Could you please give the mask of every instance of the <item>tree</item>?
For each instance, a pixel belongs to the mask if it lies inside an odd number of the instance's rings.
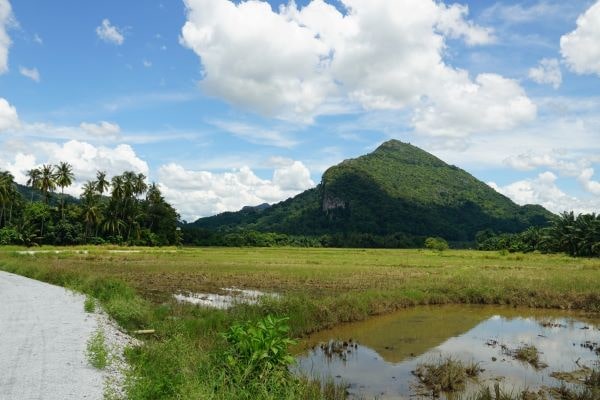
[[[41,168],[41,176],[39,182],[39,187],[44,197],[44,203],[48,204],[49,197],[49,193],[55,190],[56,184],[53,171],[53,166],[44,164]]]
[[[0,226],[5,226],[8,222],[10,225],[12,218],[12,207],[17,197],[18,193],[15,186],[14,179],[13,175],[6,171],[0,171],[0,207],[1,205],[0,214]],[[6,210],[7,206],[9,209],[8,214]],[[8,215],[8,221],[7,218],[7,213]]]
[[[75,178],[71,164],[64,162],[59,162],[59,164],[55,166],[54,178],[56,183],[61,189],[61,220],[64,221],[64,188],[72,185],[73,181]]]
[[[431,237],[430,237],[425,240],[425,247],[429,249],[440,251],[443,251],[449,249],[449,246],[447,242],[443,238],[435,237],[437,238]]]
[[[26,185],[32,188],[31,197],[31,201],[33,201],[34,192],[36,189],[40,189],[40,182],[42,174],[41,170],[38,168],[34,168],[36,169],[30,169],[26,174],[28,178]]]
[[[98,171],[96,176],[95,187],[96,191],[101,195],[103,195],[105,191],[107,191],[110,185],[109,181],[106,178],[106,172],[102,171]]]

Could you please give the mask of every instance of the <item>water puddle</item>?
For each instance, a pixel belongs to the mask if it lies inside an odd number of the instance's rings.
[[[37,254],[59,254],[67,252],[69,252],[77,254],[88,254],[88,250],[75,250],[71,251],[55,250],[28,250],[24,251],[17,251],[16,254],[23,255],[27,255],[34,256]]]
[[[173,295],[178,302],[185,302],[212,308],[221,309],[227,309],[232,307],[237,304],[256,304],[264,297],[269,297],[276,298],[280,296],[275,293],[267,293],[255,290],[246,290],[234,288],[222,288],[221,291],[225,294],[205,293],[181,293]]]
[[[524,390],[536,392],[551,387],[559,387],[563,382],[576,388],[578,379],[566,379],[561,373],[597,367],[600,354],[600,315],[495,307],[459,306],[437,307],[419,307],[358,323],[345,325],[313,335],[299,345],[295,350],[298,359],[297,372],[304,375],[343,382],[349,385],[350,398],[404,399],[427,398],[425,394],[430,393],[413,373],[420,365],[439,363],[449,357],[467,364],[476,363],[481,371],[477,379],[469,379],[464,390],[458,394],[466,397],[485,386],[492,388],[496,382],[507,392],[516,394]],[[516,359],[517,350],[535,347],[540,357],[536,364]],[[459,398],[441,393],[442,398]]]

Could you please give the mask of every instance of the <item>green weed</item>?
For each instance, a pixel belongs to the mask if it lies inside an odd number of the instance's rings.
[[[97,330],[95,334],[88,340],[87,345],[87,356],[89,363],[93,366],[98,369],[104,369],[108,365],[109,359],[109,352],[106,345],[105,336],[103,330]]]
[[[87,296],[84,303],[84,311],[88,313],[93,313],[95,310],[96,306],[95,301],[92,297],[88,296]]]

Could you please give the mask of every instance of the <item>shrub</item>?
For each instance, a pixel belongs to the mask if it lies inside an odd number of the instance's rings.
[[[440,251],[448,250],[449,248],[447,241],[442,238],[436,237],[430,237],[425,240],[425,247],[428,249]]]
[[[270,315],[258,321],[232,325],[223,336],[229,345],[225,353],[225,359],[228,367],[243,381],[250,379],[265,378],[273,373],[282,372],[287,372],[287,368],[295,359],[290,355],[288,347],[296,342],[288,338],[289,327],[286,323],[288,318],[277,318]]]

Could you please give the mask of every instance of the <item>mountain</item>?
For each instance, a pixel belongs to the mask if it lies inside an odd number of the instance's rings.
[[[44,201],[44,196],[40,190],[31,188],[31,187],[19,184],[16,184],[17,191],[22,195],[25,200],[32,201]],[[60,204],[61,193],[56,191],[51,193],[49,199],[49,204],[55,206]],[[64,195],[65,200],[65,204],[79,204],[80,200],[68,194]]]
[[[193,223],[195,227],[224,231],[242,229],[312,236],[326,234],[353,233],[380,235],[402,234],[416,236],[440,236],[452,241],[471,241],[480,230],[491,229],[497,232],[519,232],[530,226],[544,226],[553,215],[541,206],[533,205],[520,206],[460,168],[448,164],[415,146],[395,140],[384,143],[373,152],[358,158],[345,161],[326,170],[319,185],[292,198],[267,208],[250,208],[200,219]]]

